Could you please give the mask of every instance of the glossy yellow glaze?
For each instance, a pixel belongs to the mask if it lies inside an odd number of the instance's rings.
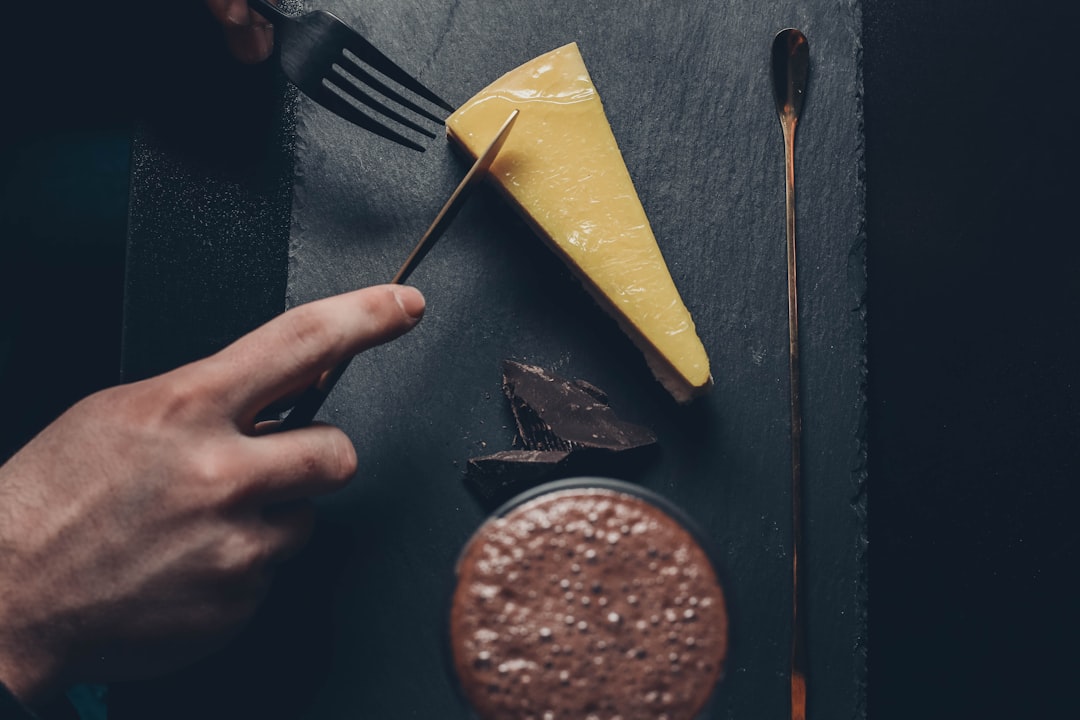
[[[708,358],[690,316],[671,277],[592,82],[576,44],[569,44],[539,57],[504,75],[464,104],[447,121],[448,135],[474,156],[482,152],[514,108],[522,111],[490,174],[539,233],[561,255],[596,298],[644,352],[654,373],[679,401],[686,401],[711,386]]]

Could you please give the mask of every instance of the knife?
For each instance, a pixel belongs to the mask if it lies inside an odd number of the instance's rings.
[[[472,166],[439,212],[434,220],[391,281],[392,285],[404,283],[448,227],[463,205],[465,200],[490,168],[496,156],[503,146],[520,112],[516,108],[501,127],[493,140]],[[351,356],[322,375],[319,380],[302,394],[287,416],[280,423],[277,430],[284,431],[309,425],[352,360]]]

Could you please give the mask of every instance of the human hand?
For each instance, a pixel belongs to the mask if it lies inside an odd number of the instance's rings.
[[[274,402],[299,393],[341,360],[408,331],[423,314],[424,300],[417,290],[400,286],[377,286],[292,309],[212,356],[149,380],[98,392],[74,406],[0,468],[0,679],[29,706],[73,682],[104,682],[174,669],[216,648],[238,631],[262,598],[276,564],[296,551],[309,534],[314,512],[309,497],[340,489],[355,473],[357,458],[352,444],[341,430],[321,425],[270,434],[273,423],[256,423],[256,414]]]
[[[273,26],[260,15],[249,9],[247,0],[206,0],[207,5],[216,19],[223,25],[228,46],[233,55],[242,62],[252,64],[260,62],[270,56],[273,46]],[[276,5],[278,0],[269,0]]]

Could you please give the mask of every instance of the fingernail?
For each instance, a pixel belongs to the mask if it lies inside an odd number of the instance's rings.
[[[419,320],[423,316],[426,305],[426,301],[420,291],[413,287],[409,286],[394,286],[395,297],[402,310],[408,315],[415,320]]]
[[[246,0],[227,0],[227,7],[225,13],[225,17],[227,22],[235,26],[246,26],[250,24],[250,11]]]
[[[273,48],[273,26],[268,23],[257,23],[252,30],[254,50],[258,61],[261,62],[269,57]]]

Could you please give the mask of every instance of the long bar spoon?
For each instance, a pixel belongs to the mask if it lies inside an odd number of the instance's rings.
[[[787,269],[788,293],[789,369],[791,408],[792,515],[793,529],[792,562],[793,613],[791,659],[791,720],[805,720],[807,691],[807,659],[805,622],[800,598],[803,591],[799,561],[802,547],[802,490],[801,465],[802,419],[800,389],[798,309],[795,217],[794,143],[797,124],[803,107],[809,67],[809,46],[805,35],[797,29],[789,28],[779,32],[773,40],[771,63],[773,91],[785,146]]]

